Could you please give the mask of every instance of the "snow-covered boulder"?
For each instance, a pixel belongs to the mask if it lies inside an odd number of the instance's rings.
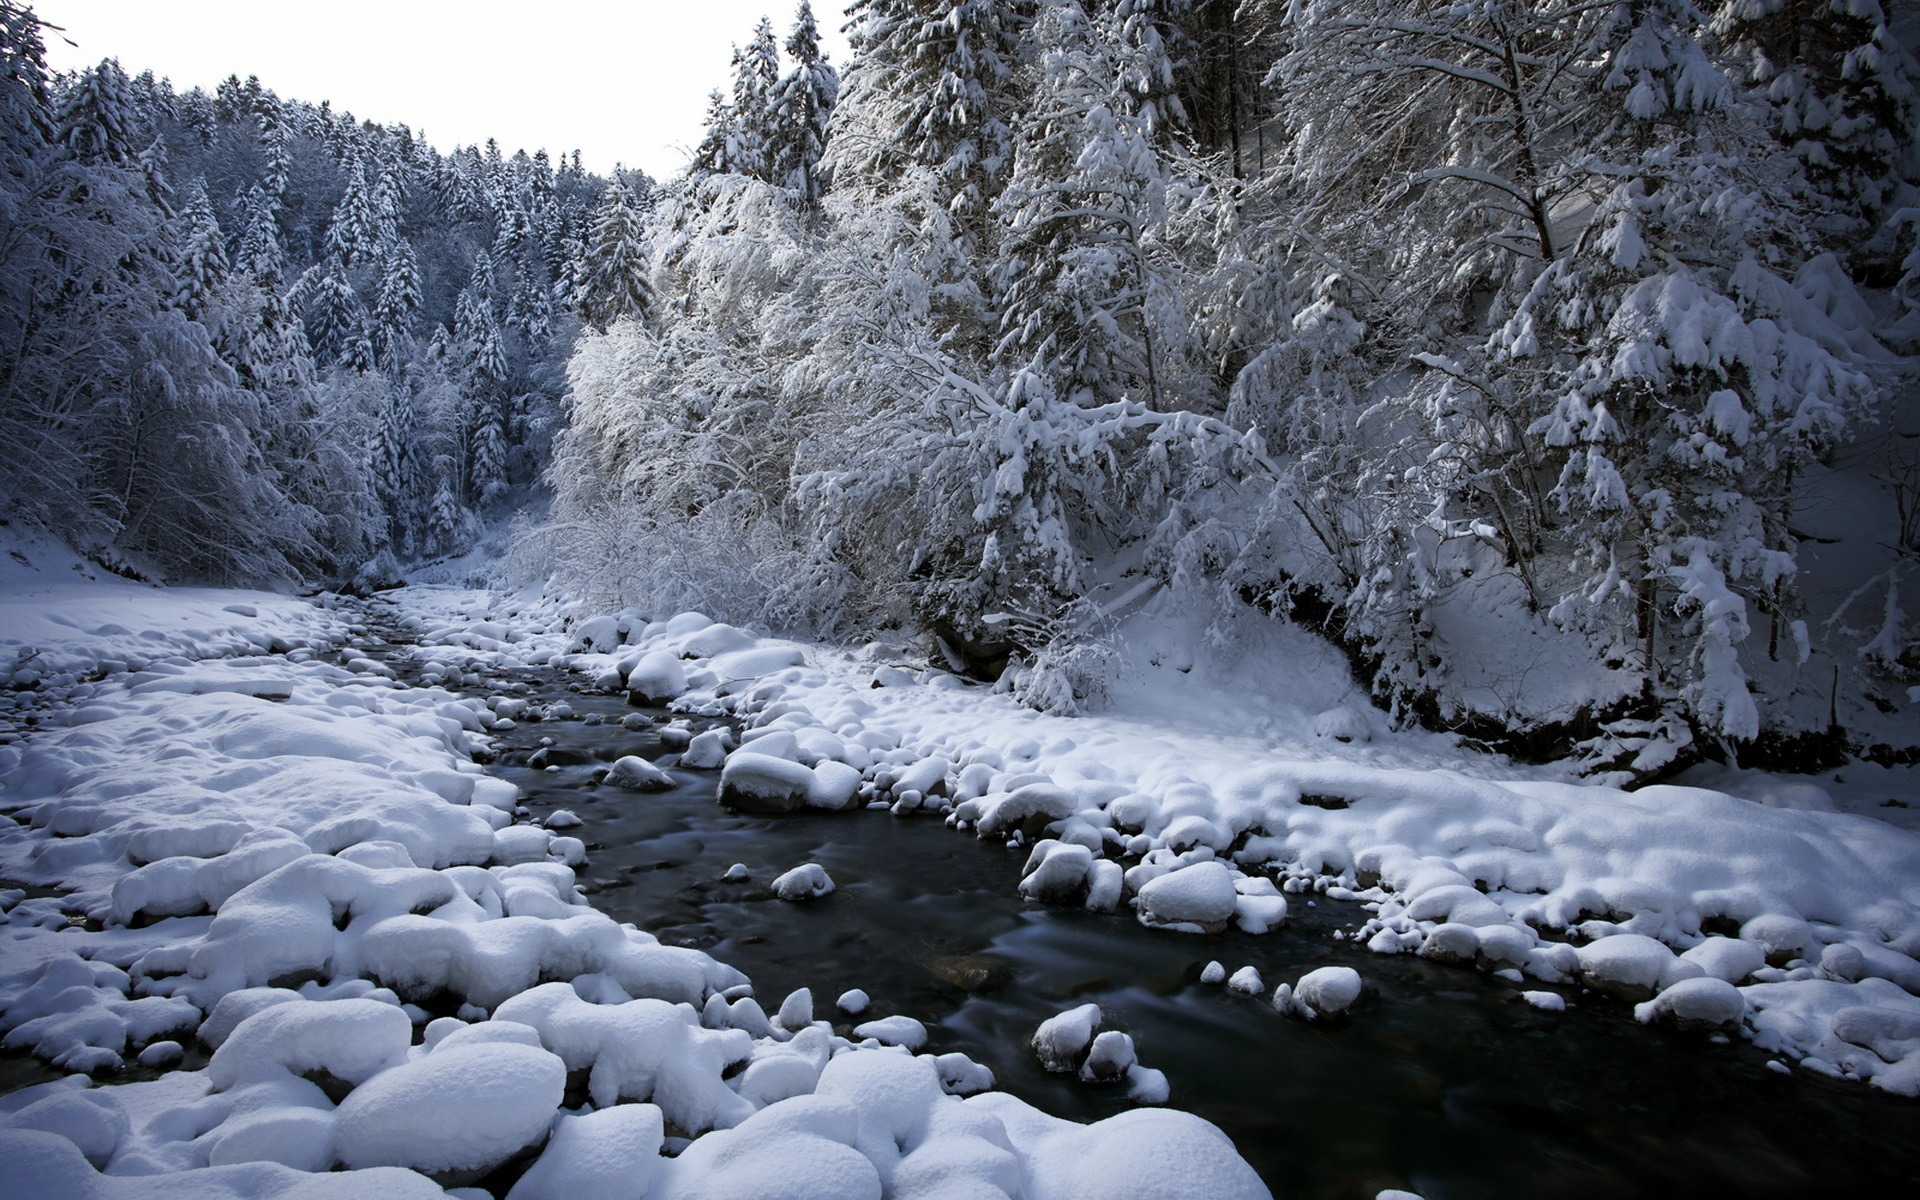
[[[1695,977],[1682,980],[1663,990],[1653,999],[1635,1006],[1635,1017],[1642,1023],[1665,1021],[1684,1029],[1717,1028],[1738,1022],[1745,1015],[1746,1003],[1738,988],[1721,978]]]
[[[1616,934],[1601,938],[1578,949],[1579,978],[1590,987],[1634,1000],[1647,998],[1657,991],[1676,958],[1669,948],[1651,937],[1637,934]]]
[[[679,757],[678,765],[686,769],[703,770],[719,769],[724,763],[731,743],[729,732],[721,727],[704,731],[694,736]]]
[[[1234,916],[1238,895],[1235,889],[1233,872],[1219,861],[1207,861],[1179,868],[1153,879],[1142,886],[1138,894],[1138,918],[1142,924],[1184,932],[1215,933],[1222,931]]]
[[[653,651],[643,656],[628,674],[626,682],[630,701],[651,706],[665,705],[688,690],[685,671],[679,659],[666,651]]]
[[[790,870],[777,877],[772,884],[775,895],[786,901],[802,901],[814,899],[830,894],[836,887],[824,869],[817,864],[809,863]]]
[[[564,1095],[567,1071],[560,1058],[543,1049],[508,1042],[441,1049],[375,1076],[348,1096],[338,1110],[338,1154],[347,1167],[400,1166],[431,1173],[479,1173],[499,1164],[544,1138]]]
[[[788,813],[805,807],[814,785],[815,776],[812,770],[798,763],[741,749],[729,756],[722,772],[718,798],[722,805],[743,811],[761,813]]]
[[[1083,846],[1064,844],[1051,838],[1036,844],[1027,861],[1019,887],[1020,894],[1027,900],[1039,903],[1073,903],[1087,885],[1095,860],[1094,852]]]
[[[875,1039],[883,1045],[903,1047],[911,1051],[919,1051],[926,1043],[928,1034],[924,1023],[910,1017],[895,1015],[865,1022],[854,1027],[853,1034],[856,1039]]]
[[[540,1156],[508,1193],[507,1200],[625,1200],[629,1197],[647,1195],[663,1161],[660,1153],[664,1132],[661,1110],[653,1104],[625,1104],[580,1115],[563,1115],[555,1121],[548,1144]]]
[[[652,762],[638,756],[629,755],[619,758],[608,771],[602,782],[608,786],[637,791],[668,791],[676,785],[672,776]]]
[[[1094,1040],[1103,1016],[1098,1005],[1090,1003],[1062,1012],[1042,1022],[1033,1035],[1030,1043],[1045,1069],[1051,1072],[1062,1073],[1075,1071]]]
[[[1360,974],[1350,967],[1330,966],[1315,969],[1302,976],[1292,987],[1282,984],[1276,991],[1273,1002],[1276,1008],[1310,1020],[1344,1013],[1359,997],[1363,986]]]
[[[1080,1077],[1085,1083],[1110,1084],[1124,1081],[1129,1071],[1137,1065],[1137,1055],[1131,1036],[1121,1031],[1110,1030],[1099,1033],[1093,1040],[1080,1070]]]

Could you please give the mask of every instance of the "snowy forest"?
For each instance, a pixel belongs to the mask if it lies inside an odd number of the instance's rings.
[[[491,144],[441,155],[401,126],[382,129],[235,77],[208,95],[104,63],[76,76],[50,77],[31,12],[6,6],[1,426],[7,519],[54,530],[116,568],[174,580],[376,583],[512,525],[515,565],[608,603],[674,603],[780,631],[845,639],[916,630],[952,664],[1054,712],[1099,708],[1115,617],[1156,599],[1211,613],[1250,605],[1336,638],[1395,717],[1640,778],[1702,751],[1824,761],[1887,739],[1874,724],[1920,672],[1901,589],[1920,546],[1920,427],[1912,395],[1920,329],[1919,70],[1878,4],[1815,0],[1427,4],[1165,0],[860,0],[847,13],[852,61],[828,63],[806,4],[783,39],[765,19],[741,45],[684,177],[607,179]],[[1823,483],[1860,480],[1840,522],[1870,545],[1820,559]]]

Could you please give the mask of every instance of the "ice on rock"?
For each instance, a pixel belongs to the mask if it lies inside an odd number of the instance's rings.
[[[1207,861],[1178,868],[1147,882],[1138,892],[1138,919],[1145,925],[1184,932],[1219,933],[1234,915],[1238,896],[1234,884],[1234,874],[1226,865],[1217,861]]]
[[[626,684],[630,697],[637,703],[656,707],[666,704],[687,691],[687,677],[680,660],[674,655],[665,651],[652,651],[641,657],[628,674]]]
[[[789,813],[805,807],[814,785],[815,774],[810,768],[786,759],[742,749],[729,754],[722,772],[718,799],[722,805],[742,811],[760,813]]]
[[[1258,969],[1248,964],[1236,970],[1227,981],[1228,990],[1248,995],[1259,995],[1265,991],[1265,984]]]
[[[1724,980],[1711,977],[1696,977],[1678,981],[1662,991],[1653,999],[1635,1006],[1635,1018],[1644,1024],[1663,1020],[1684,1029],[1716,1028],[1737,1022],[1745,1015],[1746,1003],[1738,988]]]
[[[639,756],[630,755],[619,758],[608,770],[602,782],[608,786],[628,790],[653,792],[670,790],[677,784],[670,774],[653,763]]]
[[[506,1200],[627,1200],[648,1195],[664,1161],[660,1154],[664,1131],[661,1109],[651,1104],[624,1104],[579,1115],[563,1114],[555,1120],[548,1144],[534,1163],[508,1193]]]
[[[1088,1083],[1107,1084],[1120,1082],[1138,1063],[1132,1038],[1124,1032],[1109,1030],[1100,1033],[1093,1039],[1085,1061],[1080,1068],[1080,1078]]]
[[[1089,1003],[1062,1012],[1041,1022],[1029,1042],[1046,1070],[1057,1073],[1075,1072],[1093,1040],[1103,1017],[1098,1004]]]
[[[834,891],[835,885],[824,869],[817,864],[809,863],[792,869],[777,877],[772,884],[774,894],[781,899],[791,901],[802,901],[820,898]]]
[[[557,1056],[543,1049],[507,1043],[443,1047],[422,1058],[386,1070],[356,1088],[341,1104],[338,1113],[338,1156],[347,1167],[402,1166],[429,1173],[485,1171],[544,1138],[564,1095],[567,1069]]]
[[[870,1038],[879,1041],[882,1045],[903,1047],[911,1051],[917,1051],[925,1045],[928,1036],[925,1024],[915,1019],[898,1014],[862,1023],[853,1029],[854,1037],[862,1039]]]
[[[863,990],[855,988],[845,992],[837,999],[837,1007],[842,1011],[850,1015],[857,1016],[865,1012],[870,1004],[870,999],[867,993]]]
[[[731,740],[727,730],[715,727],[694,736],[679,757],[678,764],[683,768],[697,770],[717,770],[725,763]]]

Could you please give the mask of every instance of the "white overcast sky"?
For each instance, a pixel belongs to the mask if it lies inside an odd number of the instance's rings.
[[[184,90],[254,73],[280,96],[315,103],[325,100],[363,120],[407,124],[442,151],[496,137],[505,151],[546,149],[556,157],[578,147],[589,169],[605,172],[619,162],[662,179],[681,170],[700,138],[708,91],[729,86],[731,45],[748,41],[761,14],[770,17],[783,44],[800,0],[533,0],[512,5],[451,0],[335,0],[296,4],[281,0],[32,0],[40,18],[66,31],[47,35],[49,65],[65,71],[115,56],[130,75],[150,68]],[[840,30],[844,0],[813,0],[829,59],[844,70],[847,52]]]

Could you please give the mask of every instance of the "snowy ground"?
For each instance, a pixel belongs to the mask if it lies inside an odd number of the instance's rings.
[[[1142,1108],[1088,1127],[1056,1120],[998,1093],[962,1055],[913,1055],[915,1022],[878,1015],[838,1034],[803,991],[765,1009],[733,968],[597,914],[574,890],[579,840],[515,820],[516,792],[473,761],[525,701],[504,689],[484,700],[431,685],[476,685],[487,668],[542,664],[746,723],[740,746],[709,734],[668,770],[715,770],[730,801],[759,809],[880,806],[1032,846],[1021,889],[1031,900],[1127,911],[1163,930],[1276,929],[1303,891],[1353,903],[1367,947],[1490,970],[1550,1004],[1535,982],[1582,983],[1636,1000],[1639,1020],[1737,1032],[1805,1068],[1920,1095],[1920,838],[1875,816],[1878,780],[1849,767],[1846,789],[1750,774],[1627,793],[1465,752],[1443,736],[1390,732],[1321,642],[1256,620],[1211,641],[1151,607],[1121,629],[1122,669],[1109,713],[1073,719],[1042,715],[878,645],[854,651],[761,639],[694,614],[583,619],[539,596],[418,588],[398,595],[428,686],[406,687],[350,645],[350,609],[278,598],[46,580],[21,566],[3,605],[18,669],[40,672],[33,728],[0,748],[0,879],[0,1026],[6,1043],[78,1072],[129,1061],[167,1070],[151,1081],[91,1088],[84,1075],[0,1097],[0,1141],[30,1195],[428,1195],[478,1184],[502,1163],[538,1152],[511,1196],[749,1196],[777,1177],[794,1196],[1261,1196],[1265,1189],[1213,1127],[1174,1110]],[[1353,998],[1349,974],[1275,990],[1275,1006],[1310,1019]]]
[[[18,684],[39,683],[0,751],[0,909],[0,1024],[5,1043],[73,1071],[107,1072],[136,1058],[157,1079],[95,1087],[83,1073],[0,1097],[0,1136],[12,1190],[30,1196],[468,1196],[503,1163],[537,1154],[512,1197],[659,1197],[1062,1196],[1265,1196],[1266,1190],[1216,1128],[1176,1110],[1141,1109],[1083,1127],[982,1089],[991,1077],[961,1055],[915,1055],[917,1022],[880,1016],[840,1036],[803,990],[764,1010],[739,971],[594,912],[573,887],[580,841],[514,820],[515,788],[485,775],[473,759],[513,703],[397,684],[388,668],[354,651],[319,652],[352,634],[345,608],[233,593],[160,591],[104,581],[52,581],[20,563],[4,606]],[[484,598],[467,596],[437,658],[546,659],[569,635],[470,619]]]
[[[900,815],[931,808],[965,831],[1034,844],[1021,890],[1033,899],[1133,910],[1144,923],[1179,929],[1271,929],[1284,921],[1285,895],[1311,891],[1366,906],[1357,936],[1379,954],[1415,953],[1502,974],[1520,992],[1533,980],[1582,984],[1636,1001],[1640,1021],[1737,1032],[1802,1068],[1920,1095],[1920,846],[1907,821],[1911,774],[1858,764],[1822,782],[1723,770],[1694,777],[1725,787],[1661,786],[1626,792],[1466,752],[1441,736],[1389,732],[1321,642],[1253,619],[1212,648],[1176,614],[1144,612],[1122,630],[1122,678],[1109,713],[1071,719],[1038,714],[942,672],[917,669],[887,646],[850,651],[761,640],[691,613],[651,622],[633,613],[566,625],[557,608],[466,593],[412,594],[417,621],[448,662],[517,661],[569,665],[608,686],[677,693],[683,708],[740,715],[752,726],[726,762],[721,787],[763,807],[885,805]]]

